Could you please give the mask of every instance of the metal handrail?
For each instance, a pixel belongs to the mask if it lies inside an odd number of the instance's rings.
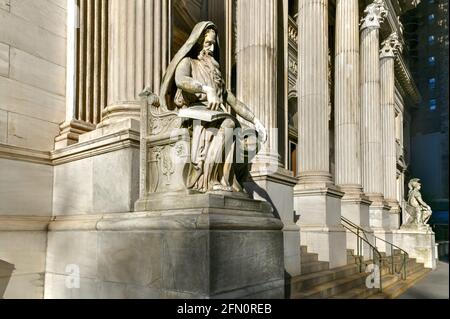
[[[362,251],[363,249],[363,242],[371,248],[372,254],[371,258],[372,258],[374,264],[378,266],[379,272],[379,285],[380,293],[382,290],[382,277],[381,273],[382,267],[382,256],[376,247],[369,242],[365,233],[362,228],[354,224],[346,218],[342,217],[342,222],[343,227],[349,231],[357,236],[357,258],[359,261],[359,267],[360,272],[366,271],[363,267],[364,263],[364,259]],[[352,229],[353,226],[356,230]]]
[[[390,255],[391,261],[391,272],[392,274],[397,273],[397,274],[401,273],[401,278],[406,281],[407,273],[407,261],[409,258],[409,254],[404,250],[398,246],[391,243],[387,241],[372,234],[371,235],[375,238],[374,243],[376,247],[376,241],[379,240],[389,245],[390,245],[391,257]],[[394,248],[395,248],[400,251],[400,252],[402,256],[402,264],[400,268],[400,271],[398,272],[395,271],[395,263],[394,259],[395,257],[394,252]]]
[[[409,258],[409,254],[404,250],[398,246],[391,243],[383,239],[378,237],[373,234],[368,234],[374,238],[374,244],[376,248],[376,240],[381,240],[390,246],[391,256],[390,255],[391,262],[391,266],[390,268],[391,274],[397,273],[397,274],[401,273],[401,278],[406,281],[407,275],[407,261]],[[394,247],[401,252],[402,258],[402,262],[399,273],[395,271],[395,262]],[[369,241],[367,237],[366,231],[361,227],[352,222],[346,218],[341,216],[342,221],[348,224],[362,232],[366,241]]]

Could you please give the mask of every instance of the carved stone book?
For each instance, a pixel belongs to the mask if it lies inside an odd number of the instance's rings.
[[[203,106],[194,106],[179,110],[178,116],[182,118],[186,118],[204,121],[207,122],[213,122],[217,120],[228,118],[233,119],[231,120],[236,121],[236,118],[232,115],[228,113],[221,111],[216,111],[210,110]]]

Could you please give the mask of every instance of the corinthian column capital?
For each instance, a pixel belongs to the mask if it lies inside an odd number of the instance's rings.
[[[365,16],[361,19],[361,31],[367,28],[379,28],[384,21],[388,14],[384,0],[374,0],[374,2],[368,5],[364,11]]]
[[[382,44],[382,48],[380,51],[380,58],[393,58],[402,51],[402,45],[396,32],[392,32],[389,36]]]

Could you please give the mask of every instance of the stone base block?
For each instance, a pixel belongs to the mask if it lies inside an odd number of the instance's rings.
[[[200,194],[166,199],[166,203],[155,205],[155,211],[119,214],[84,217],[60,217],[50,224],[45,298],[168,298],[193,299],[210,298],[284,298],[284,280],[282,223],[272,215],[266,203],[242,198]],[[67,264],[79,266],[80,288],[67,288],[67,281],[70,276],[66,271]]]
[[[389,221],[389,227],[391,230],[395,230],[399,229],[401,224],[400,217],[400,212],[399,212],[395,210],[391,210],[388,215]]]
[[[288,275],[293,277],[301,274],[300,247],[300,237],[299,228],[295,222],[295,214],[293,206],[293,188],[297,181],[294,177],[292,173],[280,168],[276,172],[269,175],[265,174],[261,174],[257,171],[251,173],[251,177],[244,185],[247,192],[254,199],[267,202],[270,206],[275,217],[280,218],[284,225],[283,229],[284,243],[284,257],[285,269]]]
[[[391,224],[389,208],[383,205],[372,204],[369,208],[370,223],[370,227],[374,229],[378,229],[391,230],[390,226]]]
[[[354,224],[360,227],[368,234],[367,239],[373,245],[373,238],[370,234],[374,232],[370,229],[369,210],[370,201],[360,195],[356,198],[344,198],[341,202],[341,210],[342,216]],[[355,255],[362,255],[367,260],[371,258],[372,252],[369,245],[362,241],[358,240],[358,235],[353,232],[357,233],[357,230],[349,225],[346,225],[354,230],[352,231],[347,230],[347,249],[352,249]],[[364,236],[361,232],[360,236]]]
[[[416,258],[417,262],[424,263],[426,268],[436,269],[436,260],[435,235],[431,228],[427,228],[423,229],[408,229],[403,228],[399,230],[393,232],[394,243],[403,249],[408,253],[410,258]]]
[[[308,252],[317,253],[320,261],[329,262],[330,269],[342,266],[347,265],[346,240],[346,233],[344,227],[326,228],[316,227],[300,226],[301,244],[308,247]]]
[[[386,254],[386,256],[391,256],[392,252],[392,250],[396,248],[390,245],[390,243],[395,245],[394,241],[393,232],[389,230],[387,230],[383,228],[373,228],[373,233],[376,237],[374,240],[374,244],[377,249],[381,252],[387,253]],[[400,246],[400,248],[404,248],[402,247]]]
[[[98,129],[80,136],[79,143],[60,150],[54,151],[52,155],[55,163],[54,174],[53,215],[70,215],[116,213],[134,211],[134,204],[139,196],[139,124],[132,120],[121,122],[103,129]]]
[[[333,188],[327,186],[319,187],[299,184],[294,187],[294,208],[299,218],[297,224],[300,228],[300,237],[301,244],[308,247],[308,251],[319,254],[319,260],[329,262],[332,268],[346,265],[347,261],[346,242],[346,234],[345,230],[341,224],[341,200],[343,193]]]

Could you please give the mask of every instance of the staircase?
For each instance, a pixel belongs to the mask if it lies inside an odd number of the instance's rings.
[[[395,245],[388,243],[391,246],[393,258],[378,250],[372,246],[373,252],[372,256],[377,257],[375,262],[372,260],[363,261],[362,257],[357,254],[352,250],[347,250],[347,265],[330,270],[328,262],[319,261],[317,254],[308,252],[306,246],[301,246],[301,265],[302,275],[291,278],[287,284],[290,294],[290,299],[391,299],[396,298],[420,280],[432,270],[426,269],[422,263],[417,263],[416,259],[410,258],[405,252]],[[380,265],[381,271],[381,279],[382,289],[376,288],[367,288],[366,284],[366,280],[370,274],[365,272],[366,267],[371,264],[375,264]],[[355,227],[359,228],[359,232],[354,232],[362,242],[367,240],[359,233],[363,232],[357,225],[351,224]],[[404,262],[406,262],[406,269],[403,268]]]

